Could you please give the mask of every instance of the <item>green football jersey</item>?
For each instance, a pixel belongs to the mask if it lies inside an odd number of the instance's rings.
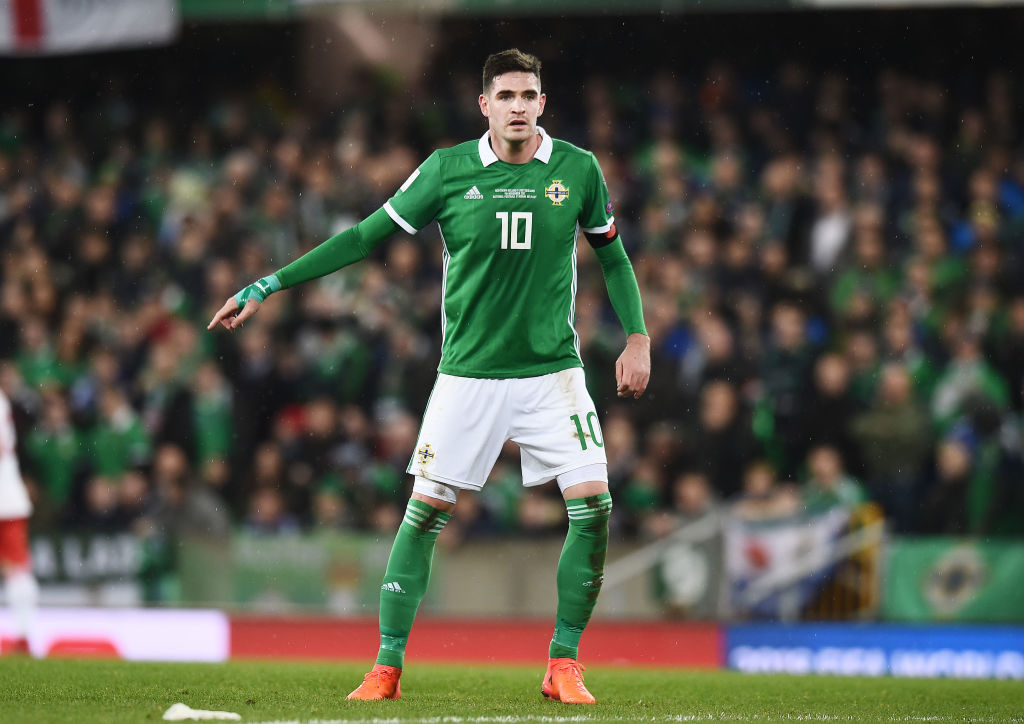
[[[497,159],[488,137],[433,152],[383,207],[395,222],[411,234],[437,220],[443,240],[442,356],[438,371],[455,376],[486,378],[530,377],[582,366],[575,317],[577,231],[604,233],[614,223],[606,185],[594,154],[550,137],[538,127],[542,142],[532,161],[515,165]]]

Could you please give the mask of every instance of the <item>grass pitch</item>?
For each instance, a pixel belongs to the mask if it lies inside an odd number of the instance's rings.
[[[562,722],[795,722],[1024,722],[1024,685],[1019,682],[847,678],[743,675],[729,672],[700,672],[594,668],[587,672],[587,685],[599,700],[596,707],[569,706],[543,700],[539,692],[542,668],[410,665],[403,677],[403,697],[400,701],[348,702],[344,698],[366,672],[362,665],[236,662],[219,665],[172,664],[0,658],[0,723],[73,722],[158,722],[168,707],[180,701],[194,708],[239,712],[244,722],[295,722],[305,724],[558,724]]]

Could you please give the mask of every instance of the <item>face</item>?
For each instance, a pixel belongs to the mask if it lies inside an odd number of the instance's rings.
[[[493,137],[512,144],[520,144],[532,138],[536,133],[537,118],[543,113],[546,97],[540,90],[540,82],[535,74],[524,72],[509,72],[495,77],[487,93],[479,96],[479,103],[482,114],[489,119],[489,127]]]
[[[834,482],[841,471],[841,464],[837,452],[831,448],[823,447],[812,451],[808,461],[810,470],[817,482],[826,484]]]

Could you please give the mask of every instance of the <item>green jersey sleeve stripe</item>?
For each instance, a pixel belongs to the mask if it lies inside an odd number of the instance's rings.
[[[410,234],[415,234],[419,231],[402,218],[388,201],[384,205],[384,209],[394,222]]]
[[[418,167],[407,179],[400,187],[400,192],[405,192],[408,188],[416,179],[420,174],[420,170]]]
[[[585,233],[595,234],[604,233],[610,230],[614,223],[614,217],[609,217],[607,223],[601,226],[589,228],[582,227],[582,231]]]

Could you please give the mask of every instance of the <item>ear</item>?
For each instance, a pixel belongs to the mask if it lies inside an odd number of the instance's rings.
[[[545,107],[546,101],[546,94],[541,93],[539,97],[539,104],[538,117],[542,115]]]
[[[482,94],[478,97],[478,102],[482,115],[485,117],[489,117],[489,113],[488,100],[486,95]]]

